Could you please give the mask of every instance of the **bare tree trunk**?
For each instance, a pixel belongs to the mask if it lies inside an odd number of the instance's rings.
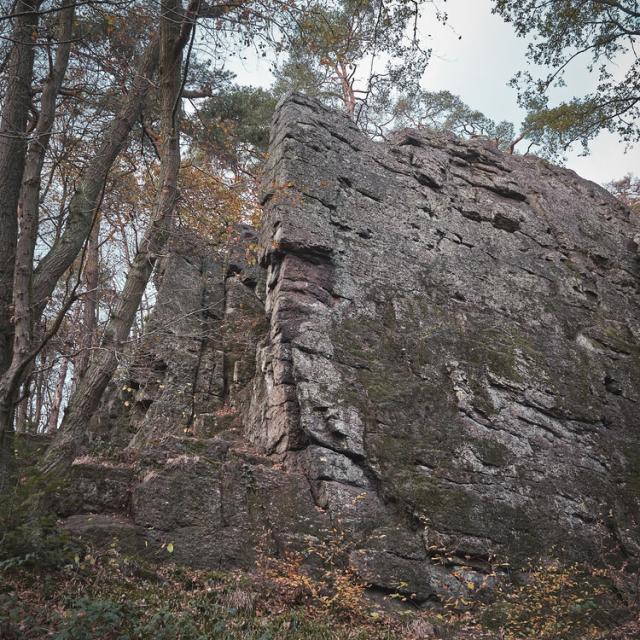
[[[0,376],[10,366],[13,337],[12,308],[15,259],[18,231],[17,208],[24,169],[27,144],[26,130],[31,97],[34,57],[34,35],[37,31],[39,17],[38,10],[41,0],[18,0],[15,6],[18,15],[12,34],[13,43],[6,71],[7,87],[0,118]]]
[[[12,304],[18,225],[17,208],[24,169],[27,140],[26,131],[31,95],[34,59],[34,35],[37,31],[39,17],[38,10],[41,0],[17,0],[15,7],[17,16],[12,35],[13,44],[6,70],[8,81],[0,119],[0,376],[10,367],[14,333]],[[0,496],[10,484],[14,473],[13,422],[14,402],[0,402]]]
[[[36,385],[34,403],[34,408],[32,421],[36,428],[37,433],[39,431],[41,422],[42,414],[45,403],[45,397],[48,391],[48,377],[47,362],[48,355],[45,351],[41,356],[39,363],[40,370],[36,372]]]
[[[24,433],[29,431],[28,426],[28,410],[30,399],[31,385],[32,381],[29,376],[25,381],[22,387],[23,391],[23,396],[17,405],[15,420],[15,429],[16,433]]]
[[[32,285],[33,262],[39,219],[39,202],[42,171],[55,118],[56,100],[66,73],[71,47],[72,30],[75,6],[71,5],[60,11],[58,22],[58,44],[55,60],[45,81],[42,92],[38,120],[27,151],[22,186],[18,208],[19,222],[19,233],[16,252],[14,290],[13,294],[15,330],[11,369],[25,358],[31,347],[33,336],[33,320]],[[19,385],[18,381],[13,385],[15,393]],[[25,370],[20,377],[24,379],[28,374]],[[21,421],[18,415],[16,421],[18,426]],[[13,398],[8,398],[8,402],[13,402]]]
[[[343,95],[343,100],[347,113],[353,118],[355,111],[356,103],[356,99],[353,87],[353,73],[349,74],[346,66],[343,61],[336,62],[336,71],[342,87]]]
[[[83,298],[83,312],[82,333],[80,339],[80,353],[74,367],[76,380],[80,380],[84,374],[91,358],[92,349],[96,340],[99,272],[99,243],[100,221],[98,216],[91,232],[87,248],[84,269],[84,280],[86,292]]]
[[[55,118],[56,100],[66,74],[71,46],[72,29],[75,7],[71,5],[61,11],[59,17],[59,42],[56,57],[42,91],[39,117],[26,157],[25,168],[19,204],[19,214],[20,230],[16,252],[14,293],[15,335],[12,361],[21,361],[31,348],[33,315],[32,287],[33,261],[39,221],[39,202],[42,170]]]
[[[42,260],[31,277],[30,266],[21,277],[29,276],[31,282],[29,303],[23,302],[23,306],[29,307],[30,327],[38,321],[56,284],[78,255],[89,236],[102,191],[112,165],[125,143],[132,127],[139,118],[146,97],[152,84],[150,80],[158,65],[159,42],[155,37],[146,49],[123,106],[105,133],[104,141],[85,171],[69,204],[69,216],[64,232]],[[38,345],[33,344],[32,336],[26,331],[21,337],[18,350],[12,350],[9,366],[0,379],[0,447],[8,448],[0,457],[0,494],[6,484],[3,478],[10,467],[12,444],[3,435],[13,429],[13,415],[15,398],[26,369],[38,351]],[[12,266],[15,259],[15,248],[12,254]],[[25,240],[25,251],[29,248]]]
[[[518,144],[525,138],[525,134],[526,133],[522,132],[510,142],[508,151],[509,155],[513,155],[515,153],[515,149]]]
[[[49,411],[45,433],[50,434],[55,433],[58,427],[58,423],[60,410],[62,404],[64,388],[66,380],[68,368],[68,362],[67,358],[63,358],[59,368],[58,378]]]
[[[177,115],[180,97],[182,50],[186,44],[185,29],[187,34],[194,28],[195,16],[183,17],[179,0],[163,0],[161,4],[160,35],[161,46],[160,53],[161,131],[162,140],[160,180],[155,211],[128,273],[122,294],[107,324],[100,349],[73,393],[60,429],[43,462],[42,468],[45,473],[62,472],[70,465],[77,454],[87,433],[87,422],[97,409],[101,398],[118,364],[118,357],[128,336],[141,300],[160,252],[165,245],[171,229],[177,196],[177,185],[180,163],[179,128]]]
[[[34,274],[34,303],[39,311],[43,310],[58,281],[79,254],[89,236],[104,186],[113,163],[123,148],[133,126],[139,119],[147,95],[152,85],[151,79],[158,65],[159,41],[154,37],[146,49],[139,65],[139,69],[133,81],[121,110],[114,118],[104,136],[104,141],[83,173],[82,178],[69,203],[69,215],[64,231],[58,240],[40,262]]]
[[[30,364],[26,359],[32,343],[33,323],[33,310],[31,289],[33,258],[37,235],[40,185],[42,169],[51,134],[55,115],[56,99],[66,72],[70,52],[74,6],[61,10],[59,22],[59,43],[55,61],[43,88],[39,115],[32,140],[23,159],[22,184],[16,211],[20,227],[13,259],[14,279],[11,291],[13,306],[13,338],[9,354],[10,360],[0,379],[0,437],[13,428],[13,412],[17,394]],[[12,451],[7,451],[3,458],[8,467],[0,465],[0,486],[4,485],[3,478],[11,466]],[[29,79],[29,97],[31,87]],[[31,75],[33,65],[31,59]]]

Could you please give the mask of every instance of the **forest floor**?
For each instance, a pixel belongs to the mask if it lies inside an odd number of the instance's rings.
[[[415,640],[424,638],[438,640],[638,640],[640,636],[640,573],[629,565],[593,567],[549,560],[531,563],[526,572],[501,571],[499,581],[488,580],[487,587],[469,585],[474,597],[417,603],[408,592],[386,593],[371,590],[348,566],[349,538],[337,533],[322,542],[309,543],[308,548],[276,558],[258,545],[256,562],[250,571],[196,570],[172,563],[173,543],[162,545],[163,563],[125,553],[115,539],[98,548],[67,533],[54,515],[35,515],[39,497],[50,491],[35,477],[20,484],[13,499],[0,502],[0,640]]]
[[[640,617],[635,606],[590,583],[588,588],[575,568],[547,567],[528,583],[483,603],[453,602],[428,610],[413,608],[398,594],[390,594],[373,601],[367,594],[366,586],[336,566],[315,577],[302,570],[297,558],[261,562],[253,572],[223,572],[199,571],[168,564],[158,565],[121,555],[115,547],[101,552],[68,548],[74,556],[47,568],[33,561],[0,563],[0,640],[219,640],[390,640],[432,638],[455,640],[512,640],[528,638],[538,640],[637,640],[640,636]]]

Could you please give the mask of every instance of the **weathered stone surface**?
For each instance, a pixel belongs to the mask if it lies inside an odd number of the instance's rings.
[[[373,532],[364,548],[357,549],[350,554],[350,564],[364,580],[390,592],[407,596],[418,601],[426,600],[432,597],[447,594],[451,597],[459,597],[467,594],[468,590],[462,581],[458,580],[441,564],[436,564],[429,561],[424,546],[419,538],[402,529],[394,528],[380,528]]]
[[[274,553],[307,546],[308,535],[320,540],[330,529],[346,531],[350,565],[378,590],[414,594],[417,601],[462,595],[485,580],[491,557],[518,566],[526,557],[549,554],[596,562],[608,551],[638,562],[640,547],[640,223],[602,188],[537,158],[505,156],[481,139],[468,142],[424,131],[403,131],[386,143],[370,141],[347,118],[305,98],[293,95],[279,106],[274,123],[264,199],[265,220],[259,241],[263,271],[241,252],[221,260],[187,246],[172,249],[158,285],[158,307],[131,376],[132,405],[123,417],[134,437],[135,474],[124,494],[130,525],[151,555],[165,559],[170,542],[173,560],[204,567],[244,567],[254,562],[258,548]],[[106,488],[100,499],[95,469],[80,465],[79,504],[108,515],[124,500],[121,492]]]
[[[350,496],[358,491],[376,495],[375,517],[424,539],[423,552],[440,547],[477,562],[494,555],[514,562],[553,549],[574,558],[597,560],[604,547],[631,555],[638,552],[640,502],[640,268],[637,238],[639,222],[604,189],[537,158],[505,156],[481,139],[468,142],[424,131],[403,131],[385,144],[366,139],[347,118],[303,97],[293,96],[280,106],[274,123],[262,242],[271,333],[259,353],[262,375],[248,436],[265,451],[305,450],[294,458],[307,472],[317,497],[334,518],[348,517]],[[372,537],[358,566],[386,588],[405,571],[411,584],[431,571],[426,560],[379,549]],[[358,523],[366,541],[369,526],[366,509]]]
[[[63,486],[56,499],[56,507],[59,515],[70,515],[82,513],[122,513],[128,510],[131,489],[134,479],[134,470],[132,465],[86,458],[76,460],[70,470],[69,484]]]
[[[195,415],[203,404],[215,409],[223,404],[225,390],[221,327],[224,315],[225,293],[225,271],[223,262],[208,254],[210,249],[180,238],[174,241],[171,251],[163,262],[158,278],[158,298],[141,346],[137,353],[132,372],[135,381],[133,395],[134,410],[140,414],[140,425],[136,429],[134,444],[139,447],[145,442],[159,439],[169,433],[180,434],[190,431]]]
[[[127,518],[119,515],[91,514],[78,514],[67,517],[62,523],[62,529],[83,541],[104,548],[114,547],[125,553],[136,554],[143,553],[145,548],[143,539],[138,528]]]

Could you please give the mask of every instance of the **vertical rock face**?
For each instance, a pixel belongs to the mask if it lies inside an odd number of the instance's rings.
[[[249,438],[266,452],[289,452],[287,459],[305,470],[318,504],[360,536],[362,549],[351,558],[365,577],[386,588],[401,580],[426,593],[438,573],[426,557],[435,548],[479,565],[493,554],[512,562],[553,549],[574,558],[595,559],[607,548],[631,555],[638,553],[640,501],[640,227],[627,210],[602,188],[537,158],[505,156],[481,139],[469,142],[423,131],[403,131],[387,144],[367,140],[348,119],[300,96],[292,96],[278,108],[272,135],[269,180],[264,197],[263,262],[268,271],[266,310],[270,323],[269,340],[258,349],[258,378]]]
[[[139,449],[156,444],[169,436],[196,435],[202,437],[210,436],[234,423],[240,428],[239,416],[248,404],[245,399],[247,385],[254,377],[256,345],[265,329],[263,271],[247,253],[256,240],[255,230],[241,225],[233,236],[234,250],[222,248],[215,251],[209,243],[184,230],[175,233],[155,277],[155,303],[142,335],[129,354],[130,365],[119,372],[118,383],[114,383],[99,414],[93,420],[94,433],[118,440],[121,445]]]
[[[174,560],[205,567],[246,566],[266,534],[271,551],[305,547],[305,537],[333,527],[348,532],[352,568],[376,588],[413,594],[418,601],[443,594],[462,595],[490,568],[490,557],[516,565],[527,557],[548,554],[596,562],[606,553],[640,557],[640,225],[622,205],[596,185],[536,158],[505,156],[482,140],[467,142],[423,131],[403,131],[386,143],[369,141],[347,118],[305,98],[293,95],[279,106],[274,123],[264,198],[265,219],[259,243],[264,271],[238,256],[214,256],[189,242],[174,246],[159,277],[157,306],[129,377],[115,415],[133,435],[134,464],[81,460],[75,465],[76,489],[60,508],[74,531],[103,537],[115,531],[162,556],[163,543],[173,542]]]
[[[223,342],[221,328],[224,316],[225,296],[225,275],[223,262],[194,249],[193,243],[179,241],[174,243],[157,277],[159,284],[157,301],[131,372],[138,380],[135,403],[145,412],[137,429],[136,443],[172,433],[179,434],[191,430],[200,405],[207,404],[210,413],[223,404],[225,390]]]
[[[125,550],[203,568],[249,567],[255,559],[257,546],[275,552],[304,546],[306,535],[328,529],[328,516],[316,507],[306,475],[299,469],[283,469],[279,458],[265,456],[245,444],[242,423],[251,420],[249,396],[254,382],[256,345],[265,333],[263,269],[248,260],[245,249],[255,242],[255,232],[242,227],[234,250],[215,252],[202,240],[184,233],[174,237],[156,277],[157,301],[144,333],[131,356],[132,366],[120,372],[120,378],[95,420],[94,431],[109,442],[116,456],[105,460],[103,447],[96,447],[99,457],[82,456],[73,463],[68,484],[57,499],[57,510],[68,530],[95,543],[109,545],[114,537]]]

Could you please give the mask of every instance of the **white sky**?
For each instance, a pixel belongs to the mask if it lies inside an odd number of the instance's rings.
[[[495,120],[508,120],[520,125],[524,114],[517,106],[515,89],[506,85],[513,75],[527,66],[525,55],[526,43],[515,36],[512,26],[506,23],[498,16],[491,14],[492,0],[449,0],[443,5],[449,16],[449,27],[440,28],[427,24],[426,16],[421,30],[434,36],[429,40],[434,51],[434,55],[423,80],[424,88],[431,90],[447,89],[459,95],[472,107],[478,109]],[[625,153],[625,145],[611,134],[603,133],[592,143],[590,156],[580,157],[576,152],[569,156],[567,166],[582,176],[599,183],[605,183],[629,173],[640,174],[640,149],[638,145]],[[564,96],[579,95],[591,89],[592,85],[582,62],[576,61],[576,66],[569,68],[566,76],[567,86]]]
[[[434,21],[427,7],[420,29],[425,39],[425,46],[432,48],[434,53],[423,81],[424,88],[430,90],[448,90],[458,95],[469,105],[495,120],[507,120],[519,125],[524,115],[516,103],[516,90],[506,85],[517,71],[528,67],[525,55],[526,43],[514,35],[513,27],[491,12],[492,0],[440,0],[440,4],[449,14],[448,26],[443,26]],[[621,177],[630,172],[636,174],[640,173],[640,144],[625,153],[625,145],[611,134],[603,133],[591,145],[590,156],[579,156],[580,148],[568,157],[567,166],[582,176],[602,184]],[[270,76],[264,62],[250,55],[246,63],[232,66],[240,83],[266,86],[270,81]],[[577,61],[575,67],[570,67],[566,76],[567,88],[562,91],[562,98],[582,94],[592,88],[591,79],[582,62]]]

